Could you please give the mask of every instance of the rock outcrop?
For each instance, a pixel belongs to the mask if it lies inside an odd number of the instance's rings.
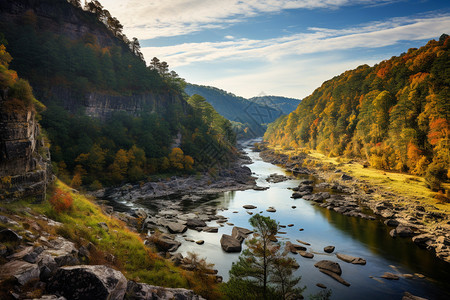
[[[127,288],[127,281],[124,275],[120,272],[103,265],[80,265],[60,268],[51,281],[48,288],[49,291],[68,298],[76,300],[92,299],[101,300],[123,299]]]
[[[0,199],[13,199],[29,197],[35,197],[39,200],[44,199],[47,185],[51,177],[50,164],[50,153],[41,134],[40,127],[36,119],[36,113],[33,108],[15,108],[11,103],[13,99],[8,99],[7,91],[4,91],[0,100]]]

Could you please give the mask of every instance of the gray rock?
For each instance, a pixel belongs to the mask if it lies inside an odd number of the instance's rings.
[[[157,248],[161,250],[162,251],[173,252],[177,250],[180,247],[181,243],[175,240],[174,239],[174,238],[167,234],[162,234],[156,237],[155,238],[154,243],[156,244]]]
[[[287,241],[285,245],[285,253],[290,252],[294,254],[297,254],[298,251],[305,251],[307,250],[306,247],[296,244],[294,244],[289,241]]]
[[[193,291],[181,288],[169,288],[157,286],[152,286],[147,284],[139,283],[133,281],[129,281],[127,285],[127,291],[124,300],[134,300],[165,299],[190,300],[205,300],[200,296],[196,295]]]
[[[79,299],[118,300],[122,300],[127,289],[127,281],[124,275],[120,272],[103,265],[81,265],[75,266],[63,267],[58,270],[53,279],[48,285],[48,290],[53,293],[67,297],[75,300]]]
[[[186,225],[190,228],[203,227],[207,226],[205,222],[205,221],[198,219],[188,219],[186,223]]]
[[[203,232],[213,233],[217,233],[218,231],[218,227],[210,227],[208,226],[203,228]]]
[[[345,181],[352,180],[353,180],[353,177],[346,174],[342,174],[341,179]]]
[[[325,247],[324,248],[324,252],[328,253],[332,253],[335,249],[335,246],[327,246]]]
[[[403,295],[402,300],[429,300],[426,298],[424,298],[413,295],[412,294],[408,292],[404,292],[404,297]]]
[[[26,247],[15,253],[14,253],[6,258],[9,260],[14,260],[21,259],[26,255],[32,252],[35,249],[31,246],[28,247]],[[30,263],[32,263],[31,261]]]
[[[39,277],[40,281],[45,282],[46,282],[50,279],[53,274],[52,270],[51,270],[46,266],[44,266],[40,268],[40,273]]]
[[[388,226],[393,227],[397,227],[399,225],[399,221],[395,219],[388,219],[384,221],[384,225],[385,224]]]
[[[241,246],[241,242],[235,238],[229,235],[223,234],[220,241],[222,249],[226,252],[240,252],[242,248]]]
[[[43,252],[43,248],[39,246],[39,247],[34,248],[33,251],[27,254],[23,257],[23,260],[30,263],[36,263],[37,261],[38,256]]]
[[[417,244],[422,246],[426,245],[426,244],[430,239],[431,241],[432,235],[430,234],[419,234],[421,235],[414,236],[412,239],[413,242]]]
[[[338,274],[328,270],[327,269],[319,268],[319,271],[331,277],[342,284],[346,286],[351,286],[349,285],[351,284],[346,281],[339,275]]]
[[[317,194],[308,195],[304,196],[303,199],[309,201],[320,202],[326,199],[330,198],[330,194],[327,192],[326,192],[315,193]]]
[[[175,253],[170,259],[171,262],[174,263],[175,266],[179,266],[183,261],[183,257],[181,253]]]
[[[101,222],[97,223],[98,226],[108,232],[109,230],[109,229],[108,225],[104,222]]]
[[[64,297],[55,295],[44,295],[40,298],[36,298],[32,300],[68,300]]]
[[[390,280],[398,280],[399,278],[399,276],[389,272],[385,272],[381,277],[382,278]]]
[[[249,235],[253,233],[254,232],[250,230],[245,228],[235,226],[232,230],[232,235],[230,235],[241,243],[245,240],[248,236]]]
[[[333,273],[340,275],[342,274],[342,271],[339,264],[337,262],[333,262],[328,260],[324,260],[317,262],[314,266],[317,268],[327,270]]]
[[[19,260],[14,260],[0,266],[0,280],[12,278],[15,278],[20,285],[24,285],[31,281],[39,279],[39,273],[40,273],[38,265]]]
[[[19,235],[14,231],[10,229],[4,229],[0,231],[0,242],[18,242],[22,240],[22,236]]]
[[[411,228],[403,225],[400,225],[390,231],[390,235],[393,237],[408,237],[413,236],[415,235]]]
[[[315,183],[311,180],[304,180],[299,183],[302,185],[309,185]]]
[[[305,242],[301,240],[297,239],[296,241],[307,246],[310,246],[311,244],[307,242]]]
[[[50,248],[45,250],[39,255],[46,256],[51,256],[54,260],[58,266],[63,266],[76,265],[80,263],[78,256],[78,251],[74,243],[67,240],[61,237],[55,239],[47,242],[47,246]],[[38,257],[38,261],[40,260]]]
[[[168,222],[166,226],[170,233],[183,233],[187,230],[187,226],[184,225],[180,223],[172,222]]]
[[[364,265],[366,264],[366,260],[362,258],[350,256],[351,255],[340,254],[342,253],[338,253],[336,254],[337,258],[338,258],[344,261],[349,263],[356,264]]]
[[[256,209],[257,207],[253,205],[243,205],[243,208],[246,209]]]
[[[308,258],[313,258],[314,256],[314,254],[304,251],[297,251],[297,253],[303,257]]]

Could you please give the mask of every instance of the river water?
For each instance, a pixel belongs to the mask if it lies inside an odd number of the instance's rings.
[[[276,183],[269,183],[264,179],[272,173],[291,175],[278,166],[262,161],[258,153],[245,149],[253,162],[248,166],[257,178],[257,186],[269,186],[269,190],[261,191],[249,190],[223,193],[216,199],[208,201],[208,205],[227,208],[217,213],[229,218],[228,222],[233,224],[220,227],[218,233],[208,233],[189,230],[185,233],[188,238],[206,241],[203,245],[185,241],[182,237],[177,238],[184,243],[177,251],[185,255],[189,252],[195,252],[214,264],[225,281],[229,278],[228,272],[233,262],[238,260],[239,253],[226,253],[221,249],[220,240],[222,234],[231,234],[233,225],[251,229],[248,220],[250,216],[242,206],[249,203],[258,207],[252,211],[274,219],[282,225],[294,224],[294,226],[280,229],[287,234],[280,234],[280,241],[296,243],[296,238],[309,243],[308,251],[314,253],[314,259],[303,258],[299,255],[288,254],[296,259],[300,266],[295,275],[302,275],[301,286],[307,286],[304,297],[322,290],[315,283],[322,283],[332,290],[332,299],[401,299],[405,291],[430,299],[450,299],[450,266],[436,258],[429,252],[416,246],[410,239],[394,239],[389,236],[389,229],[380,219],[368,220],[345,216],[318,206],[313,206],[311,202],[300,199],[291,199],[292,190],[287,189],[297,186],[299,181],[307,177]],[[326,259],[338,262],[342,269],[342,277],[352,285],[348,288],[324,274],[314,267],[315,262]],[[334,253],[341,253],[364,258],[368,261],[366,265],[354,265],[338,260]],[[387,280],[379,277],[386,272],[397,274],[423,274],[425,278],[414,277],[410,279],[402,277],[398,280]],[[330,245],[336,246],[335,252],[331,254],[323,253],[323,247]],[[271,205],[276,209],[275,213],[265,212]],[[218,226],[213,220],[207,225]]]
[[[251,190],[227,192],[218,195],[205,203],[184,203],[184,213],[194,209],[198,211],[199,205],[219,208],[218,214],[225,216],[232,225],[223,224],[217,233],[198,232],[190,229],[184,234],[186,238],[206,241],[203,245],[185,241],[183,236],[176,237],[182,244],[177,251],[185,255],[189,252],[197,253],[215,266],[221,276],[227,281],[229,277],[228,273],[233,262],[238,260],[239,253],[226,253],[221,249],[220,240],[222,234],[230,234],[234,225],[251,229],[248,219],[251,217],[242,205],[251,204],[258,207],[251,212],[271,217],[283,225],[294,224],[294,226],[279,229],[287,234],[278,234],[280,242],[290,241],[297,244],[296,239],[310,243],[307,249],[314,254],[314,258],[310,259],[289,253],[288,255],[296,259],[300,267],[294,274],[302,277],[299,285],[307,287],[303,294],[305,298],[320,291],[316,284],[320,282],[332,290],[331,299],[401,299],[405,291],[417,296],[433,299],[450,299],[450,265],[438,259],[431,253],[418,247],[408,238],[390,238],[389,233],[390,227],[384,225],[382,219],[368,220],[345,216],[318,206],[302,199],[291,199],[292,192],[289,188],[297,187],[301,180],[315,178],[301,177],[278,183],[268,183],[265,179],[271,174],[292,175],[281,167],[262,161],[258,153],[246,148],[245,152],[252,158],[252,164],[247,165],[257,178],[257,185],[270,188],[264,191]],[[348,288],[314,268],[315,263],[324,259],[338,262],[342,270],[342,278],[352,285]],[[367,261],[367,265],[354,265],[339,260],[334,253],[340,253],[363,258]],[[116,209],[126,211],[136,205],[123,201],[112,203]],[[388,271],[400,276],[400,280],[387,280],[379,277]],[[332,254],[324,253],[323,248],[330,245],[337,247]],[[419,274],[425,277],[404,278],[402,274]],[[270,206],[276,209],[275,213],[265,212]],[[210,221],[207,226],[220,226],[214,221]],[[149,207],[151,211],[155,207]]]

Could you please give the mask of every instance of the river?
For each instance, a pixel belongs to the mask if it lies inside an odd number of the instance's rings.
[[[289,253],[290,256],[296,259],[300,267],[294,274],[302,276],[300,286],[308,287],[303,294],[305,298],[320,291],[316,284],[321,283],[332,290],[332,299],[401,299],[405,291],[417,296],[433,299],[450,299],[450,269],[448,264],[436,258],[432,253],[418,247],[408,238],[390,238],[389,229],[381,219],[371,220],[344,216],[333,211],[322,208],[308,201],[290,198],[292,192],[289,188],[297,187],[301,180],[315,178],[301,177],[277,183],[268,183],[265,179],[271,174],[292,175],[280,167],[263,161],[257,152],[252,152],[248,146],[245,151],[252,161],[248,166],[257,178],[257,185],[270,188],[264,191],[251,190],[226,192],[202,204],[219,208],[218,214],[225,216],[230,224],[224,223],[217,233],[198,232],[194,230],[188,230],[183,237],[178,235],[176,239],[183,243],[176,251],[184,255],[193,251],[213,264],[225,281],[229,278],[228,272],[233,262],[238,260],[239,253],[226,253],[221,249],[220,240],[222,234],[230,234],[234,225],[251,229],[248,220],[250,216],[242,205],[250,204],[258,207],[251,211],[273,218],[282,225],[294,224],[294,226],[280,229],[287,234],[279,234],[281,242],[290,241],[297,244],[296,239],[310,243],[307,250],[315,255],[310,259]],[[324,259],[338,262],[342,269],[342,278],[352,285],[348,288],[314,268],[315,263]],[[339,253],[365,258],[367,265],[353,265],[340,260],[334,254]],[[400,280],[388,280],[379,277],[388,271],[400,276]],[[331,244],[337,248],[330,254],[324,253],[323,248]],[[199,204],[185,203],[184,210],[188,212]],[[196,240],[205,240],[203,245],[185,241],[184,237]],[[270,206],[276,209],[275,213],[265,212]],[[210,221],[207,226],[219,226],[215,221]],[[404,278],[401,274],[411,274],[414,278]]]

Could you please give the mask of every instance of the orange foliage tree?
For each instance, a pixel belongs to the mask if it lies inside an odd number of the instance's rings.
[[[73,199],[69,193],[62,190],[63,189],[57,188],[54,193],[52,197],[48,200],[54,210],[59,213],[70,210],[72,208],[73,200]]]

